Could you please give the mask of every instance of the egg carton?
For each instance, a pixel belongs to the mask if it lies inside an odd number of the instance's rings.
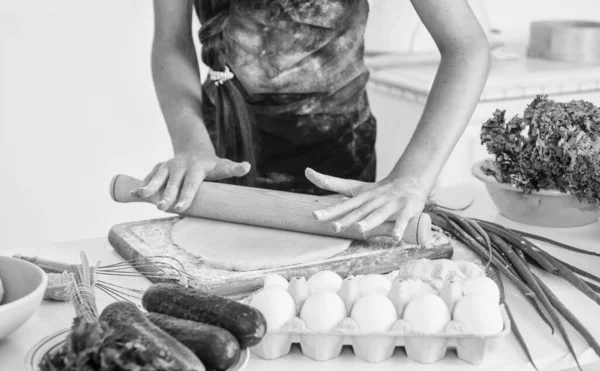
[[[488,354],[494,350],[501,339],[511,332],[511,323],[504,305],[500,304],[503,321],[503,328],[501,332],[491,335],[476,335],[467,333],[462,325],[455,321],[450,321],[441,333],[431,334],[426,334],[415,332],[407,321],[400,319],[396,321],[388,332],[380,333],[361,332],[355,320],[350,317],[345,318],[335,329],[326,333],[315,332],[307,328],[303,320],[298,317],[292,318],[281,328],[267,334],[259,344],[251,348],[251,352],[262,359],[271,360],[280,358],[289,354],[293,344],[299,344],[302,352],[306,356],[316,361],[325,361],[338,357],[345,345],[351,346],[356,357],[370,363],[376,363],[384,361],[392,356],[397,347],[404,347],[407,357],[412,360],[422,363],[429,364],[434,363],[444,358],[448,348],[455,348],[459,358],[468,363],[477,365],[482,363]]]

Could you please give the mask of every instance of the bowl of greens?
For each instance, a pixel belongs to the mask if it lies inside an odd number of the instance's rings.
[[[556,102],[540,94],[527,106],[522,117],[516,116],[506,121],[506,111],[497,110],[490,119],[483,124],[481,131],[481,142],[493,157],[479,161],[472,166],[472,174],[484,183],[494,203],[501,213],[510,219],[526,224],[550,227],[574,227],[597,222],[600,215],[600,108],[587,101]]]

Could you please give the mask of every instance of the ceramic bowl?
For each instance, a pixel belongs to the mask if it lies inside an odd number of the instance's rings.
[[[47,285],[47,275],[42,269],[31,263],[20,259],[4,256],[0,256],[0,280],[2,280],[4,291],[4,295],[0,305],[0,340],[5,338],[11,334],[19,328],[36,312],[40,305]]]
[[[484,183],[491,198],[501,214],[512,220],[525,224],[548,227],[573,227],[585,225],[596,222],[600,216],[600,205],[591,204],[559,191],[551,190],[545,190],[535,191],[529,194],[525,193],[521,190],[508,184],[498,182],[494,177],[484,174],[481,168],[485,161],[490,161],[488,158],[475,163],[472,168],[472,174],[478,179]]]

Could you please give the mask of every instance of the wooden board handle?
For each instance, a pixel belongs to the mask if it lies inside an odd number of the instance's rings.
[[[361,232],[357,226],[351,226],[340,232],[335,232],[329,223],[315,220],[312,212],[339,202],[340,198],[317,196],[210,182],[203,182],[191,205],[182,215],[190,216],[249,225],[357,240],[364,240],[377,236],[392,236],[394,222],[387,222],[365,233]],[[130,192],[139,188],[141,181],[126,175],[117,175],[111,180],[110,191],[112,199],[117,202],[145,202],[156,204],[162,199],[163,189],[150,198],[143,198]],[[402,239],[405,243],[425,245],[432,241],[431,222],[429,215],[421,213],[410,220]],[[167,212],[178,214],[170,208]]]

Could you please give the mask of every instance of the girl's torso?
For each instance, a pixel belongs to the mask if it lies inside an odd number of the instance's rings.
[[[304,168],[309,166],[328,174],[357,179],[374,180],[374,163],[375,121],[371,114],[366,94],[368,71],[363,62],[364,35],[368,14],[368,0],[232,0],[224,38],[227,63],[246,90],[261,134],[261,151],[259,171],[264,184],[273,188],[286,187],[306,192],[309,186],[303,176]],[[214,99],[216,86],[208,81],[204,87],[206,94]]]

